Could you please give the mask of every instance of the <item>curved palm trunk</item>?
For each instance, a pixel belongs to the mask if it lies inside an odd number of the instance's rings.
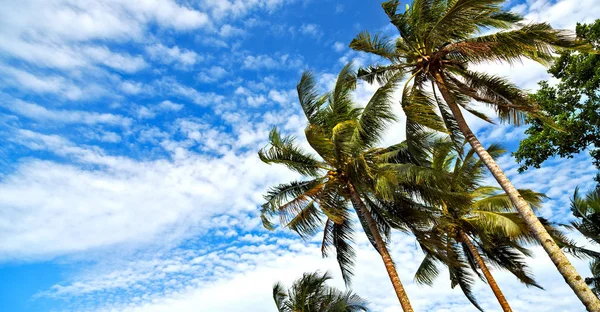
[[[513,312],[509,304],[495,280],[477,249],[476,247],[467,235],[463,231],[459,231],[460,240],[467,245],[471,253],[477,262],[478,265],[482,271],[489,285],[501,306],[504,312]]]
[[[451,110],[458,126],[468,142],[488,168],[496,180],[508,195],[511,201],[532,232],[543,247],[567,283],[585,306],[588,311],[600,312],[600,300],[592,292],[588,286],[546,230],[534,213],[530,206],[522,197],[507,177],[470,129],[464,118],[460,109],[447,88],[443,78],[439,72],[434,73],[437,86],[441,92],[442,96]]]
[[[398,275],[391,257],[375,223],[366,206],[352,184],[348,182],[348,185],[351,197],[351,201],[355,209],[358,212],[365,217],[366,222],[376,242],[377,248],[381,256],[390,279],[393,285],[394,289],[404,312],[413,312],[409,299]]]

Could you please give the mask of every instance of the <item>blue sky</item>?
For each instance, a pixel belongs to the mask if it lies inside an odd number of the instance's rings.
[[[321,259],[318,246],[319,236],[306,243],[285,230],[263,231],[256,214],[264,192],[270,185],[296,178],[285,169],[261,164],[256,155],[272,126],[300,136],[305,122],[295,98],[295,84],[304,70],[314,70],[323,90],[331,85],[339,68],[353,58],[357,65],[374,63],[377,59],[350,51],[346,45],[362,29],[394,35],[377,1],[253,0],[51,0],[0,1],[0,254],[0,305],[3,311],[275,311],[270,295],[272,283],[280,280],[289,284],[304,271],[329,270],[335,277],[333,284],[344,287],[333,259]],[[568,201],[575,186],[590,188],[595,172],[585,152],[571,159],[550,159],[541,169],[517,175],[517,165],[508,153],[498,161],[519,187],[545,192],[551,197],[541,214],[563,222],[568,216]],[[577,300],[538,248],[530,263],[545,291],[528,289],[503,272],[495,272],[514,310],[582,311]],[[410,236],[396,235],[390,248],[415,309],[422,311],[472,311],[468,301],[441,276],[432,288],[413,284],[412,277],[421,255]],[[374,311],[398,311],[398,306],[380,261],[363,236],[355,238],[358,257],[354,290],[371,301]],[[547,21],[560,28],[573,28],[577,21],[589,22],[600,16],[600,8],[591,0],[506,2],[508,7],[534,21]],[[547,78],[544,67],[526,62],[513,68],[500,64],[479,64],[480,69],[507,76],[524,88],[535,89],[537,80]],[[469,116],[471,124],[485,143],[499,142],[514,150],[525,129],[503,126],[492,127]],[[487,311],[499,310],[488,286],[478,282],[475,289]],[[360,84],[355,95],[357,102],[364,102],[377,87]],[[400,124],[390,128],[385,144],[404,139]],[[574,261],[582,274],[588,274],[586,261]]]

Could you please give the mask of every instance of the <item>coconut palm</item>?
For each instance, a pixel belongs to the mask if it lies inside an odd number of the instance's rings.
[[[292,287],[285,291],[285,287],[279,282],[273,286],[273,298],[279,312],[349,312],[368,311],[366,300],[355,294],[351,291],[344,292],[332,287],[327,286],[326,282],[332,278],[326,273],[314,272],[316,273],[304,273],[303,277],[297,280],[293,283]]]
[[[427,180],[427,173],[418,173],[412,164],[399,164],[399,160],[410,157],[405,145],[401,144],[386,148],[376,148],[386,124],[394,120],[389,101],[399,80],[393,78],[376,91],[364,108],[360,108],[353,104],[351,95],[356,83],[355,73],[349,64],[343,68],[338,77],[333,91],[322,95],[318,94],[313,77],[310,73],[305,73],[297,86],[299,101],[308,120],[305,131],[306,138],[316,155],[304,152],[295,142],[293,137],[283,136],[275,129],[270,133],[270,144],[259,152],[260,159],[269,164],[282,164],[303,176],[302,180],[281,184],[270,189],[265,198],[268,202],[262,206],[261,217],[265,227],[273,229],[272,217],[278,216],[282,224],[306,238],[315,234],[322,226],[324,230],[322,248],[325,257],[333,246],[345,281],[350,283],[354,254],[352,244],[353,231],[350,206],[354,209],[367,236],[380,255],[404,311],[413,311],[386,245],[391,227],[403,228],[402,222],[413,213],[418,214],[418,210],[412,209],[414,195],[435,197],[440,194],[417,193],[420,184]],[[381,213],[386,200],[394,203],[394,217],[387,217]],[[432,184],[426,186],[433,190],[438,186]]]
[[[506,176],[469,127],[463,115],[463,109],[487,121],[492,120],[471,104],[472,99],[494,109],[502,121],[519,125],[526,114],[545,120],[537,105],[522,91],[506,79],[470,69],[471,65],[489,62],[503,62],[510,63],[530,59],[545,65],[552,61],[552,54],[557,47],[573,48],[579,45],[572,34],[551,28],[547,23],[522,24],[522,16],[502,10],[503,0],[415,0],[403,13],[399,13],[399,0],[383,2],[382,7],[401,36],[393,42],[385,37],[362,32],[350,44],[351,48],[381,56],[388,64],[370,66],[359,71],[359,77],[371,82],[376,80],[381,83],[401,73],[410,74],[402,90],[402,106],[407,118],[407,139],[425,127],[449,133],[457,147],[465,138],[507,194],[532,233],[541,244],[567,282],[588,310],[600,311],[600,303],[538,219],[531,207]]]
[[[438,206],[439,216],[430,231],[431,236],[446,242],[448,248],[434,249],[425,244],[423,250],[426,255],[415,275],[415,280],[420,283],[431,284],[439,272],[437,266],[441,263],[449,268],[452,287],[459,285],[467,297],[477,308],[481,309],[471,291],[473,275],[469,273],[469,268],[489,284],[504,311],[512,311],[506,299],[488,268],[488,264],[507,270],[528,286],[540,287],[532,278],[524,261],[524,256],[529,256],[529,252],[520,243],[535,241],[506,194],[497,187],[481,185],[485,176],[483,162],[476,157],[472,149],[465,153],[462,148],[457,152],[453,143],[446,139],[439,139],[434,142],[430,156],[429,167],[445,172],[451,177],[450,183],[443,186],[446,193],[461,193],[468,199],[460,203],[448,203],[444,201]],[[528,190],[518,190],[533,207],[539,207],[544,195]],[[495,158],[504,152],[498,145],[491,145],[487,150]],[[482,277],[477,269],[484,273]]]
[[[585,195],[580,194],[578,189],[575,190],[573,198],[571,202],[571,211],[578,220],[571,222],[569,227],[578,231],[592,243],[597,245],[600,244],[600,185]],[[579,247],[574,244],[570,244],[566,249],[576,256],[583,257],[581,256],[592,257],[589,266],[593,276],[585,278],[586,283],[591,286],[593,292],[600,297],[600,254],[596,251],[587,248]]]

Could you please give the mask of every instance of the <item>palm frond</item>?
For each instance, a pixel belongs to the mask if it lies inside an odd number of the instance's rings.
[[[288,296],[285,290],[285,286],[282,283],[278,282],[277,283],[273,285],[273,298],[275,302],[278,312],[291,312],[285,304],[285,300],[289,297]]]
[[[331,110],[331,114],[327,117],[330,128],[331,128],[341,122],[349,120],[357,116],[356,111],[351,94],[355,90],[357,81],[352,62],[350,62],[344,66],[338,75],[333,91],[330,96],[329,107]]]
[[[333,245],[336,251],[336,258],[341,270],[343,279],[346,285],[350,285],[353,276],[355,253],[353,246],[352,248],[353,238],[353,229],[351,221],[345,220],[340,224],[334,224],[332,229]]]
[[[396,120],[391,105],[391,101],[393,98],[393,93],[402,78],[402,74],[398,74],[388,80],[386,84],[378,89],[371,98],[363,110],[361,115],[353,138],[356,143],[363,150],[373,147],[381,138],[388,124]]]
[[[455,41],[467,38],[472,34],[479,32],[482,27],[488,27],[499,23],[493,19],[492,14],[498,14],[501,10],[501,5],[503,1],[499,0],[456,0],[444,2],[447,5],[440,11],[431,11],[437,13],[436,20],[427,30],[426,40],[435,43],[443,43],[444,40]],[[505,16],[498,16],[501,18]]]
[[[306,116],[310,123],[319,124],[322,122],[318,117],[318,113],[321,106],[325,103],[326,99],[325,97],[319,95],[318,92],[315,81],[314,76],[311,72],[304,72],[301,79],[297,85],[297,92],[299,101],[302,108]]]
[[[418,283],[423,284],[432,285],[434,281],[439,275],[439,270],[436,264],[436,259],[431,255],[426,253],[424,258],[418,268],[415,274],[414,280]]]
[[[392,77],[399,73],[402,67],[397,65],[380,65],[376,64],[365,67],[359,68],[357,74],[357,78],[365,81],[370,84],[373,84],[375,81],[381,85],[383,85]]]
[[[282,137],[278,132],[276,128],[273,128],[269,135],[270,147],[261,149],[258,154],[260,159],[264,162],[268,164],[276,163],[285,165],[290,169],[303,175],[314,176],[318,176],[319,172],[322,168],[323,164],[311,155],[306,153],[299,147],[294,144],[294,138],[290,136]]]
[[[433,130],[445,133],[447,131],[443,122],[437,114],[435,110],[435,100],[431,94],[416,86],[411,87],[413,88],[405,88],[403,92],[401,104],[407,119],[407,125],[409,122],[415,125],[419,125],[419,129],[408,129],[406,130],[419,131],[421,126],[423,126]]]
[[[451,283],[451,287],[453,288],[458,285],[461,289],[467,298],[478,310],[483,311],[481,307],[478,303],[475,296],[472,291],[472,286],[474,282],[472,275],[468,273],[464,264],[459,266],[449,266],[449,270]],[[456,251],[457,257],[457,261],[464,263],[464,259],[461,260]]]
[[[463,219],[474,227],[483,231],[487,230],[489,232],[496,233],[511,238],[517,238],[524,234],[526,227],[524,222],[518,213],[500,213],[481,210],[471,210],[470,213],[471,216]]]
[[[519,125],[524,122],[526,114],[530,114],[537,117],[543,117],[537,104],[526,94],[513,84],[503,78],[478,72],[466,71],[456,71],[465,81],[461,82],[457,79],[451,79],[462,93],[478,101],[488,104],[495,109],[501,121]]]
[[[544,289],[534,279],[522,253],[517,249],[516,242],[504,240],[500,236],[489,243],[481,246],[487,261],[497,267],[509,271],[523,283],[527,286],[532,286],[540,289]]]
[[[349,47],[355,50],[375,54],[391,61],[395,60],[395,53],[393,45],[387,37],[378,35],[371,36],[370,32],[364,31],[356,36],[350,43]]]
[[[319,194],[323,186],[321,179],[304,181],[295,181],[272,187],[264,197],[267,202],[261,206],[261,219],[265,228],[273,230],[274,226],[271,220],[272,216],[279,216],[281,223],[287,225],[297,214],[302,212]]]
[[[353,230],[352,223],[348,218],[344,218],[340,223],[336,223],[330,220],[327,221],[325,229],[321,248],[323,256],[328,257],[332,248],[336,251],[336,258],[341,270],[345,284],[350,286],[353,275],[355,252],[352,246],[354,233]]]
[[[553,29],[548,23],[532,23],[513,30],[503,31],[491,34],[467,39],[445,47],[445,51],[447,51],[461,61],[477,62],[488,61],[499,61],[511,63],[517,61],[521,61],[525,58],[531,59],[544,65],[548,65],[553,59],[553,54],[557,48],[574,48],[583,47],[583,43],[577,40],[574,33],[569,31]]]
[[[322,213],[318,210],[314,201],[310,201],[300,212],[298,212],[286,226],[292,230],[298,233],[302,238],[306,240],[313,236],[319,231],[322,224]]]
[[[510,199],[505,192],[500,193],[482,198],[473,202],[472,207],[477,210],[483,210],[493,212],[517,212],[513,205]],[[547,198],[544,194],[535,192],[531,190],[527,189],[519,189],[518,191],[525,200],[529,203],[532,208],[537,209],[541,208],[542,201]]]

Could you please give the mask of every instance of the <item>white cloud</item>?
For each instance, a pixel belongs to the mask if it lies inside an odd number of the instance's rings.
[[[271,100],[281,105],[288,105],[295,101],[296,95],[297,94],[295,90],[283,91],[274,90],[270,90],[268,95]]]
[[[21,116],[41,121],[67,123],[68,124],[106,124],[126,127],[131,124],[131,119],[118,115],[107,113],[101,113],[84,111],[49,109],[39,105],[16,99],[12,103],[3,105],[5,108]]]
[[[338,52],[338,53],[343,51],[347,48],[346,45],[341,42],[337,41],[336,41],[333,46],[334,51]]]
[[[264,54],[262,55],[247,55],[243,61],[242,68],[247,69],[259,70],[262,69],[280,69],[299,68],[303,66],[303,61],[302,57],[298,56],[290,56],[289,54],[285,54],[277,56],[269,56]]]
[[[117,143],[121,141],[121,136],[114,132],[113,132],[106,131],[102,132],[99,138],[100,141],[105,142],[113,143]]]
[[[244,34],[244,31],[241,29],[233,26],[229,24],[224,24],[221,28],[219,32],[219,35],[222,37],[230,37],[242,35]]]
[[[207,230],[220,224],[211,222],[209,218],[223,214],[239,221],[243,221],[246,214],[255,211],[255,206],[266,184],[290,175],[283,169],[261,164],[254,152],[243,153],[227,152],[218,157],[203,156],[173,145],[174,160],[138,161],[124,157],[106,156],[102,150],[77,146],[62,137],[45,135],[29,131],[20,130],[15,140],[28,147],[37,150],[47,150],[81,165],[66,165],[47,161],[33,160],[25,162],[12,174],[0,182],[0,201],[3,207],[0,228],[0,259],[42,257],[89,250],[121,244],[140,242],[161,244]],[[194,144],[210,145],[211,136],[220,134],[206,129],[199,133]],[[256,226],[258,220],[251,218],[248,222],[248,230]],[[226,144],[224,140],[215,137],[215,141]],[[230,141],[233,147],[239,145],[234,141]]]
[[[224,95],[220,95],[213,92],[200,92],[195,89],[181,84],[175,80],[167,77],[157,82],[157,86],[162,89],[165,93],[184,98],[190,100],[194,103],[198,105],[205,106],[214,105],[222,103],[225,99]]]
[[[126,93],[134,95],[140,93],[142,90],[144,85],[140,82],[130,81],[123,81],[120,86],[121,90]]]
[[[230,46],[226,42],[220,39],[218,39],[214,37],[203,36],[199,37],[200,36],[196,37],[196,41],[206,46],[217,48],[227,48]]]
[[[38,93],[50,93],[55,94],[70,100],[76,100],[86,96],[85,92],[72,82],[60,76],[55,76],[35,75],[31,73],[11,67],[0,65],[3,75],[7,75],[9,77],[2,77],[4,81],[5,85],[9,85],[21,89],[29,90]]]
[[[122,311],[126,312],[143,311],[196,311],[200,304],[204,311],[245,310],[251,307],[253,311],[271,311],[274,307],[271,294],[272,284],[279,281],[289,285],[304,272],[329,271],[334,277],[330,285],[343,289],[343,283],[334,257],[321,259],[318,234],[311,243],[295,238],[285,238],[279,231],[274,234],[259,236],[247,234],[234,237],[232,241],[245,241],[243,245],[229,243],[216,247],[204,245],[195,250],[175,250],[162,256],[137,259],[105,268],[93,269],[80,275],[70,283],[55,285],[42,295],[61,297],[68,296],[75,302],[86,302],[86,298],[93,298],[104,303],[94,311]],[[491,270],[514,310],[569,311],[581,305],[565,283],[553,283],[561,277],[540,247],[534,247],[535,258],[528,261],[539,283],[547,287],[546,291],[525,287],[506,271]],[[477,311],[457,288],[451,290],[447,270],[442,270],[433,287],[416,285],[412,278],[422,256],[412,238],[404,235],[395,235],[389,248],[398,265],[397,269],[415,310],[430,311]],[[357,232],[357,262],[352,290],[369,300],[372,311],[397,311],[399,306],[380,258],[367,241],[362,232]],[[481,306],[487,311],[497,311],[499,306],[488,285],[478,280],[473,289]],[[133,298],[120,298],[115,301],[101,300],[123,290],[132,292]],[[211,221],[227,227],[235,226],[230,218],[216,218]],[[578,269],[588,274],[585,261],[575,260]],[[541,303],[553,301],[552,307]]]
[[[596,0],[583,0],[579,1],[565,0],[529,0],[523,3],[515,5],[511,9],[523,15],[528,19],[534,21],[542,21],[551,23],[552,26],[559,28],[566,28],[574,31],[576,23],[590,23],[595,21],[600,15],[600,8]]]
[[[316,24],[302,24],[299,29],[299,32],[304,35],[313,37],[318,39],[322,37],[323,35],[323,31],[322,31],[320,26]]]
[[[268,12],[272,12],[286,2],[292,2],[294,1],[276,0],[255,0],[249,1],[227,0],[201,0],[201,7],[204,7],[210,10],[212,16],[216,19],[221,19],[235,17],[242,17],[255,10],[263,10]]]
[[[8,55],[39,66],[68,69],[101,65],[123,72],[135,72],[147,66],[142,58],[124,53],[118,53],[96,42],[114,42],[121,43],[126,41],[143,39],[149,26],[153,24],[181,31],[209,26],[210,22],[207,14],[179,5],[174,0],[147,0],[134,2],[125,0],[83,1],[71,0],[43,1],[25,0],[14,3],[0,2],[0,50]]]
[[[155,118],[158,114],[168,112],[177,112],[184,108],[184,105],[172,102],[168,100],[166,100],[154,105],[149,105],[145,106],[141,105],[133,105],[133,114],[139,119],[151,119]]]
[[[224,67],[214,65],[207,69],[202,70],[198,75],[198,79],[202,82],[207,83],[212,83],[220,80],[229,74],[228,71],[223,68]]]
[[[135,110],[135,115],[136,115],[138,119],[151,119],[156,117],[156,112],[152,109],[148,107],[144,106],[138,106]]]
[[[180,49],[177,45],[170,48],[165,46],[161,44],[156,44],[147,47],[146,50],[150,57],[155,61],[165,64],[173,64],[178,65],[184,68],[188,68],[196,64],[197,62],[202,61],[203,58],[193,51],[185,49]]]
[[[184,105],[172,102],[168,100],[166,100],[158,104],[158,109],[170,111],[178,111],[184,108]]]
[[[115,53],[109,50],[108,48],[99,46],[89,46],[82,49],[83,54],[87,55],[93,62],[99,63],[111,68],[128,73],[132,73],[144,68],[148,65],[141,56],[133,56],[123,53]]]
[[[117,143],[121,142],[122,137],[118,134],[114,132],[110,131],[107,131],[99,129],[100,130],[95,129],[91,129],[87,131],[81,131],[80,134],[82,134],[86,139],[98,141],[108,143]]]
[[[258,107],[266,103],[267,101],[266,97],[263,95],[260,95],[256,96],[249,96],[246,98],[247,104],[251,107]]]

